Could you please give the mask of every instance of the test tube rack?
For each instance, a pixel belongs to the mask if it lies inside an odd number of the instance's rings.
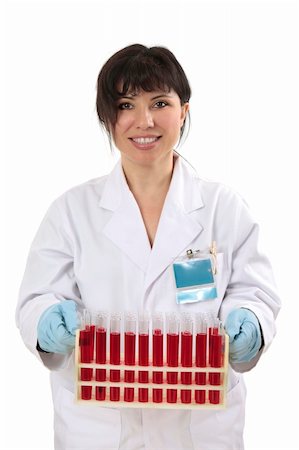
[[[179,363],[174,368],[168,365],[165,356],[163,360],[163,366],[154,366],[150,358],[147,366],[135,364],[131,365],[125,364],[124,354],[120,354],[120,364],[102,363],[95,363],[95,349],[90,363],[81,362],[80,330],[77,330],[75,350],[75,394],[76,402],[82,404],[94,404],[105,407],[144,408],[175,409],[224,409],[226,405],[229,341],[228,336],[223,332],[221,351],[221,364],[216,367],[211,366],[208,354],[206,367],[198,367],[193,357],[192,367],[183,366]],[[140,372],[147,373],[148,381],[144,382],[136,381]],[[133,373],[133,382],[125,381],[125,371]],[[169,383],[168,376],[172,373],[177,374],[176,382]],[[112,371],[117,371],[119,381],[111,381],[111,375]],[[103,381],[97,381],[97,371],[105,374]],[[158,384],[153,378],[155,373],[162,374]],[[141,401],[139,395],[140,390],[146,393],[146,399]],[[133,392],[129,401],[125,397],[125,390]],[[189,378],[188,384],[182,384],[182,375]],[[117,391],[117,398],[112,398],[112,390]],[[110,356],[107,351],[106,361],[110,361]],[[89,372],[87,377],[81,375],[85,371]],[[159,393],[158,400],[154,393]],[[198,382],[198,377],[201,377],[201,383]],[[169,394],[174,392],[174,398]],[[209,348],[209,336],[207,346]],[[138,361],[138,353],[135,360]]]

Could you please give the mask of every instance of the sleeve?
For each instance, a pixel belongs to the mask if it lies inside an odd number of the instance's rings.
[[[277,291],[270,263],[268,259],[259,249],[259,225],[252,219],[247,206],[241,199],[238,199],[233,228],[233,242],[231,250],[230,270],[230,277],[224,298],[221,305],[220,312],[220,317],[224,324],[228,315],[233,309],[242,308],[246,308],[252,311],[257,317],[259,321],[262,333],[264,345],[255,358],[248,363],[234,364],[233,369],[239,372],[245,372],[253,368],[257,363],[262,353],[267,350],[273,339],[276,333],[275,320],[280,309],[281,303]]]
[[[37,343],[37,327],[40,316],[49,306],[64,300],[71,299],[81,304],[80,293],[76,281],[73,268],[74,256],[74,242],[72,242],[70,228],[68,224],[66,211],[58,198],[51,206],[42,222],[31,247],[19,293],[19,298],[16,313],[16,322],[24,342],[28,349],[34,354],[50,369],[58,370],[67,364],[69,356],[54,354],[41,353],[36,349]]]

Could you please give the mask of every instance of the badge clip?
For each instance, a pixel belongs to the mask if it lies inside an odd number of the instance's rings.
[[[192,249],[188,249],[186,252],[187,257],[190,259],[194,257],[195,255],[196,254],[200,252],[200,250],[197,250],[193,251]]]

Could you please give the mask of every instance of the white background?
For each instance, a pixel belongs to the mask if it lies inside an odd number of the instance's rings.
[[[95,111],[96,79],[102,65],[112,53],[129,44],[138,42],[147,45],[163,45],[173,51],[187,73],[193,92],[191,103],[192,125],[188,139],[180,151],[197,169],[201,176],[228,184],[244,196],[261,226],[263,247],[271,259],[284,306],[277,321],[278,332],[273,344],[255,369],[246,375],[248,395],[245,441],[247,450],[298,449],[298,268],[298,4],[294,1],[155,1],[40,1],[7,1],[5,9],[6,81],[5,87],[6,101],[6,158],[5,183],[7,203],[5,212],[6,226],[4,237],[7,251],[4,259],[6,290],[3,295],[2,324],[2,357],[1,372],[7,376],[1,385],[1,404],[4,408],[6,436],[2,449],[49,450],[53,448],[52,409],[48,372],[24,347],[14,322],[14,310],[29,248],[37,228],[49,205],[55,198],[72,186],[106,173],[111,169],[115,161],[99,128]],[[3,356],[5,345],[9,351]]]

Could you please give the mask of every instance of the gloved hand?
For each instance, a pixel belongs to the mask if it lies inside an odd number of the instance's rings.
[[[234,310],[229,314],[225,323],[225,328],[228,335],[230,344],[229,353],[230,362],[235,363],[248,362],[254,358],[258,352],[262,344],[262,339],[259,322],[254,313],[249,310],[244,308]]]
[[[43,312],[40,318],[37,329],[38,339],[38,344],[41,349],[47,352],[55,353],[66,354],[72,351],[75,345],[75,336],[76,330],[79,326],[76,309],[76,303],[72,300],[66,300],[51,306]]]

